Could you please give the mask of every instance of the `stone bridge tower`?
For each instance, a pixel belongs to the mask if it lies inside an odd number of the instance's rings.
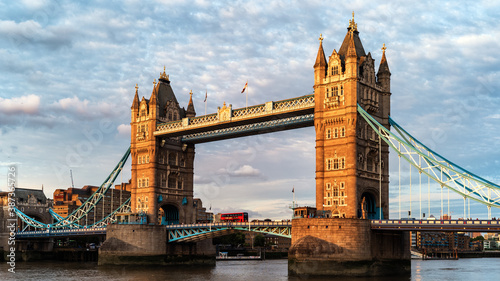
[[[193,201],[193,174],[195,150],[194,145],[181,143],[180,137],[170,138],[155,137],[153,133],[156,129],[157,124],[189,118],[196,115],[191,95],[187,109],[181,108],[171,87],[169,77],[164,71],[160,76],[157,83],[153,82],[154,86],[149,100],[143,97],[140,101],[137,87],[131,110],[131,146],[132,168],[131,205],[133,212],[147,213],[149,223],[162,224],[195,223],[196,207]]]
[[[316,145],[316,206],[320,215],[336,217],[357,218],[379,218],[380,206],[383,212],[383,218],[388,218],[388,186],[389,182],[388,167],[388,146],[383,142],[379,145],[379,138],[356,111],[358,104],[389,129],[388,117],[390,113],[390,73],[385,54],[385,44],[382,48],[383,52],[378,72],[375,72],[375,64],[371,53],[366,54],[360,39],[358,29],[353,17],[349,22],[346,35],[338,52],[334,49],[327,62],[323,49],[321,37],[314,69],[315,115]],[[381,156],[379,146],[382,151]]]

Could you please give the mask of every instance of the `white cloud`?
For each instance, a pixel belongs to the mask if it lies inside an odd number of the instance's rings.
[[[80,98],[76,96],[71,97],[73,98],[65,98],[61,99],[54,104],[57,107],[61,109],[66,110],[75,111],[81,114],[85,114],[89,112],[89,101],[85,99],[84,100],[80,100]]]
[[[0,112],[6,114],[17,114],[19,113],[34,114],[38,113],[40,105],[40,97],[36,95],[32,94],[30,95],[18,97],[14,97],[9,99],[0,98]]]
[[[239,168],[240,169],[235,170],[232,174],[236,176],[258,176],[260,175],[260,171],[257,169],[256,169],[249,165],[244,165]]]
[[[117,128],[119,135],[126,136],[130,136],[131,130],[131,125],[129,124],[120,124]]]
[[[231,176],[240,177],[255,177],[260,175],[261,174],[259,170],[252,167],[252,166],[248,165],[244,165],[239,167],[240,168],[235,169],[232,164],[230,165],[226,165],[226,168],[222,168],[217,171],[218,174],[222,175],[226,174]]]

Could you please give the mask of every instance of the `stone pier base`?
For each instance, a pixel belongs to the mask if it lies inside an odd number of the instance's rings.
[[[195,243],[178,244],[174,243],[167,243],[167,233],[164,226],[150,225],[109,225],[107,228],[106,240],[99,250],[98,265],[177,265],[181,264],[192,265],[215,265],[215,248],[212,244],[212,240],[208,239],[201,242]]]
[[[289,252],[289,260],[288,269],[290,275],[346,276],[384,276],[409,274],[411,269],[409,236],[407,232],[375,231],[370,229],[370,220],[330,218],[309,218],[305,219],[293,219],[292,224],[293,229],[292,236],[292,245]]]

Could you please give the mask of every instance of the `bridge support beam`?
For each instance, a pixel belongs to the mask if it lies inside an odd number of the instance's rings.
[[[369,220],[337,218],[305,218],[303,219],[293,219],[292,224],[292,245],[289,251],[289,259],[288,270],[290,275],[352,276],[381,276],[410,274],[411,265],[410,254],[410,244],[408,232],[372,231]]]
[[[212,240],[208,239],[197,243],[167,243],[167,234],[165,226],[157,225],[148,225],[132,224],[124,225],[115,224],[107,226],[106,240],[99,250],[98,265],[177,265],[181,264],[190,265],[215,265],[215,247],[211,244]]]

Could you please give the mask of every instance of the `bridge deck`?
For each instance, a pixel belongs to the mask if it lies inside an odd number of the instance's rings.
[[[183,224],[171,225],[165,226],[169,237],[169,242],[192,242],[227,234],[237,231],[249,231],[272,234],[285,237],[291,237],[292,229],[292,224],[290,220],[283,222],[257,222],[225,223]],[[399,219],[397,220],[371,220],[371,228],[375,230],[388,231],[422,231],[445,232],[500,232],[500,221],[496,220],[421,220]],[[106,235],[106,227],[100,227],[98,228],[70,229],[63,229],[17,232],[15,237],[22,239],[32,238],[82,236],[101,235]]]
[[[455,232],[500,232],[500,221],[494,220],[416,220],[403,219],[399,220],[371,220],[371,228],[379,230],[388,230],[411,231],[418,231]]]

